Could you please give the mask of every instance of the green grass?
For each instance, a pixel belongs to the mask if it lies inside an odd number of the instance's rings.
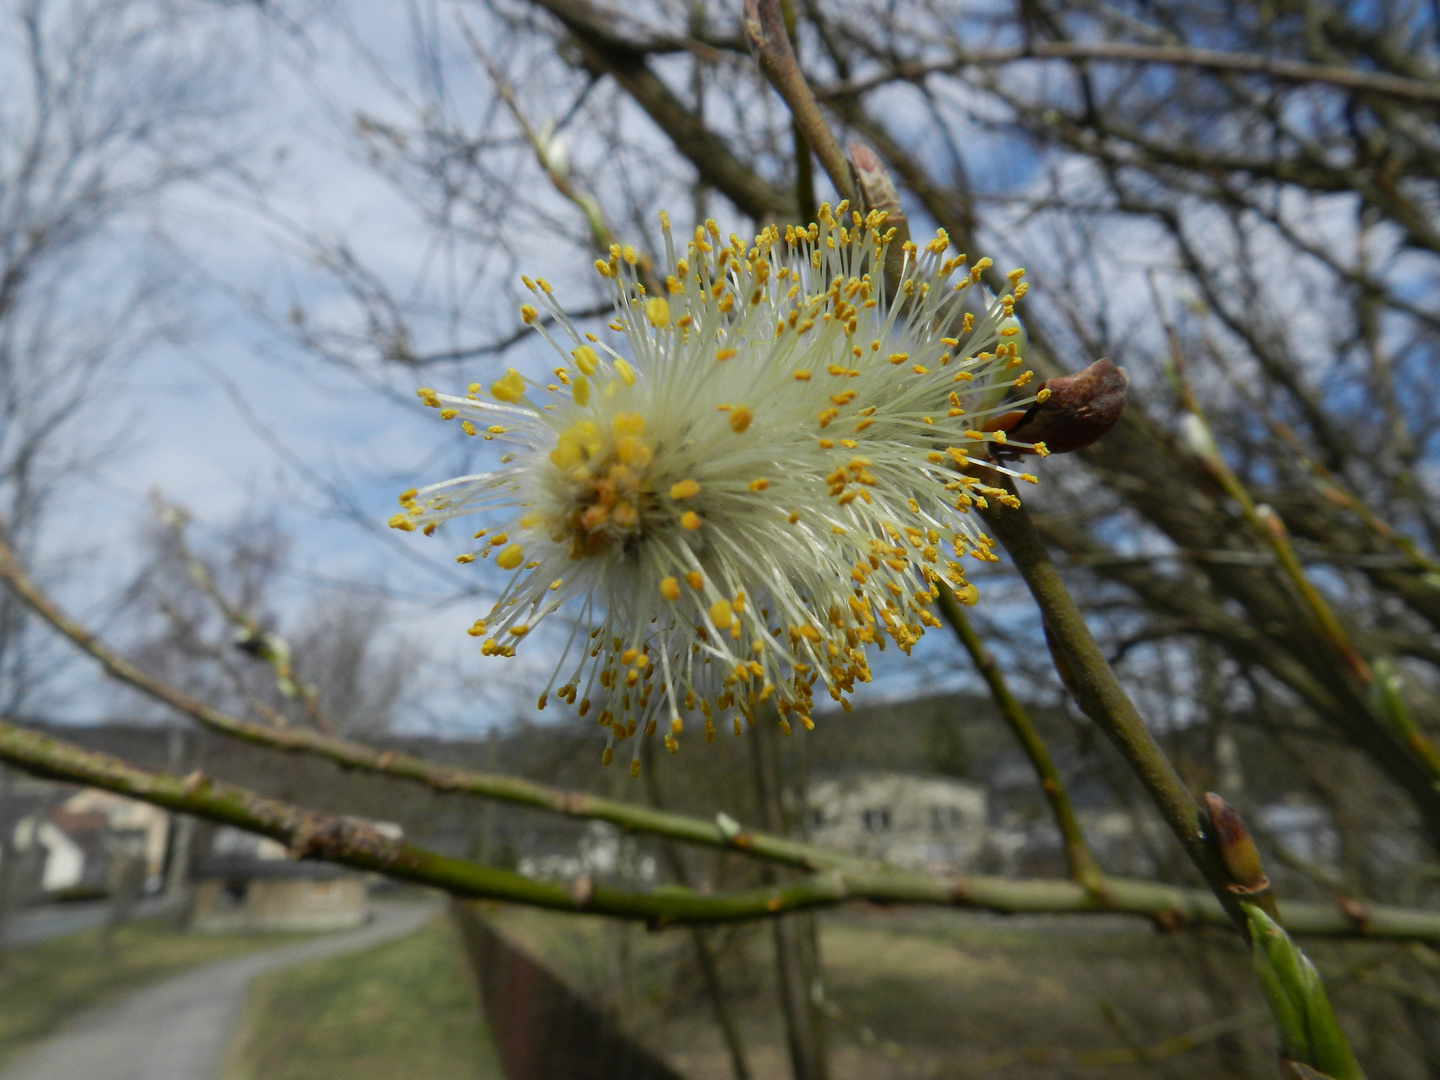
[[[228,1080],[497,1080],[501,1077],[458,942],[447,922],[439,920],[413,934],[377,947],[284,970],[260,978],[252,987],[245,1021],[221,1073]]]
[[[99,929],[6,949],[0,969],[0,1065],[54,1031],[66,1020],[81,1011],[108,1003],[141,986],[194,966],[226,958],[293,939],[293,935],[193,936],[148,920],[119,927],[107,949]]]

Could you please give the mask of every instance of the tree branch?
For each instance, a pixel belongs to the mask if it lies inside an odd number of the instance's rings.
[[[1253,54],[1179,46],[1146,45],[1115,42],[1036,42],[1015,48],[956,53],[945,61],[895,64],[889,71],[861,80],[854,80],[815,89],[821,99],[856,96],[893,81],[921,81],[930,74],[953,73],[966,67],[993,66],[1031,60],[1088,60],[1168,65],[1265,76],[1283,82],[1330,85],[1355,92],[1365,92],[1432,105],[1440,105],[1440,83],[1368,71],[1320,65]]]
[[[1046,745],[1023,706],[1010,690],[994,658],[967,619],[960,604],[948,590],[941,589],[938,603],[942,616],[951,627],[987,684],[998,709],[1021,745],[1033,767],[1061,834],[1069,876],[1093,892],[1103,892],[1105,884],[1104,876],[1086,842],[1063,781]]]
[[[762,889],[702,895],[672,886],[649,893],[627,892],[581,879],[566,885],[535,881],[504,870],[446,856],[383,834],[373,823],[301,808],[195,772],[186,777],[143,770],[107,754],[92,752],[6,721],[0,721],[0,760],[37,776],[91,786],[270,837],[286,845],[295,857],[322,860],[439,888],[456,896],[512,902],[564,912],[602,914],[660,925],[746,921],[862,900],[880,904],[912,903],[1010,913],[1123,913],[1153,918],[1167,927],[1186,924],[1224,925],[1227,916],[1215,899],[1202,891],[1126,879],[1109,879],[1103,902],[1072,881],[1020,880],[978,876],[947,879],[900,874],[881,868],[834,870]],[[1440,913],[1378,906],[1359,911],[1310,902],[1284,905],[1286,927],[1295,934],[1440,941]]]

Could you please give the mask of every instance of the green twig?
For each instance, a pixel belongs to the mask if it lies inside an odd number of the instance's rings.
[[[1238,930],[1246,932],[1245,915],[1228,887],[1232,882],[1224,863],[1207,834],[1208,821],[1152,735],[1101,651],[1025,508],[1005,506],[994,500],[983,514],[1028,586],[1068,665],[1078,705],[1115,744]]]
[[[939,605],[941,613],[965,648],[988,687],[999,711],[1017,738],[1034,768],[1061,835],[1070,877],[1094,893],[1103,893],[1105,886],[1104,876],[1087,844],[1062,779],[1045,743],[1022,704],[1012,694],[998,665],[967,619],[960,604],[948,590],[940,589]]]
[[[1351,642],[1337,615],[1304,571],[1279,515],[1270,507],[1256,504],[1243,483],[1224,460],[1186,373],[1186,365],[1177,330],[1161,311],[1171,351],[1172,362],[1183,406],[1187,413],[1187,439],[1190,448],[1214,480],[1238,505],[1251,528],[1271,549],[1279,565],[1309,611],[1320,633],[1366,687],[1372,684],[1373,675],[1368,664]]]
[[[703,895],[672,887],[645,893],[626,892],[580,879],[567,885],[534,881],[511,872],[447,856],[384,835],[370,822],[303,809],[194,772],[185,778],[140,769],[109,755],[94,752],[0,720],[0,760],[39,776],[90,786],[271,837],[285,844],[296,857],[320,859],[438,888],[457,896],[500,900],[567,912],[591,913],[646,921],[656,925],[747,921],[861,900],[880,904],[911,903],[1015,913],[1125,913],[1147,916],[1167,925],[1225,923],[1227,914],[1205,893],[1142,881],[1110,879],[1103,903],[1074,882],[1022,881],[980,876],[948,880],[879,869],[831,871],[760,889]],[[1440,913],[1375,907],[1362,920],[1324,904],[1293,904],[1283,908],[1288,928],[1299,934],[1440,941]]]
[[[1074,882],[1046,880],[1015,881],[981,876],[953,880],[903,872],[788,838],[744,830],[722,814],[712,821],[540,785],[517,778],[437,765],[411,756],[302,729],[277,729],[228,716],[140,672],[63,614],[21,569],[10,548],[0,539],[0,577],[27,604],[116,677],[223,735],[276,750],[325,758],[345,768],[416,783],[438,793],[477,796],[584,820],[604,821],[626,829],[821,872],[779,899],[779,911],[832,905],[848,899],[970,907],[1001,912],[1083,913],[1109,911],[1157,919],[1166,925],[1224,923],[1227,915],[1203,892],[1132,879],[1108,878],[1103,901]],[[186,799],[174,803],[167,782],[103,755],[92,755],[13,725],[0,725],[10,750],[0,749],[0,757],[36,772],[127,794],[181,811],[220,820],[207,803]],[[1345,937],[1375,936],[1440,941],[1440,914],[1399,908],[1369,908],[1362,915],[1321,903],[1285,907],[1286,925],[1296,932]],[[722,921],[767,916],[771,894],[762,892],[763,903],[728,904],[694,921]],[[264,833],[260,824],[231,822]]]

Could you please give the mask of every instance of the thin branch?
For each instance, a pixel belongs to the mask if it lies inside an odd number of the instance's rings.
[[[1010,690],[994,658],[967,619],[960,604],[949,590],[940,589],[939,605],[942,616],[951,627],[985,680],[998,709],[1016,737],[1034,768],[1061,835],[1069,876],[1092,892],[1103,893],[1105,886],[1104,876],[1086,842],[1063,781],[1046,745],[1023,706]]]
[[[1115,1066],[1153,1063],[1193,1050],[1207,1043],[1266,1023],[1270,1017],[1269,1010],[1263,1005],[1229,1017],[1212,1020],[1189,1031],[1152,1044],[1110,1049],[1088,1050],[1008,1050],[982,1060],[974,1066],[976,1072],[985,1072],[1027,1064],[1058,1066]]]
[[[932,74],[952,73],[967,67],[994,66],[1030,60],[1089,60],[1157,64],[1260,75],[1284,82],[1331,85],[1351,91],[1371,93],[1428,104],[1440,104],[1440,83],[1360,70],[1314,64],[1259,55],[1179,46],[1142,45],[1126,43],[1034,42],[1022,47],[957,53],[940,62],[895,64],[890,70],[871,77],[818,88],[816,92],[821,99],[856,96],[896,80],[919,81]]]
[[[522,325],[490,341],[454,349],[420,354],[408,354],[394,358],[395,362],[400,363],[407,367],[420,367],[436,364],[462,361],[503,354],[520,343],[534,336],[536,324],[547,327],[557,322],[552,315],[540,314],[534,324]],[[606,302],[566,313],[572,321],[599,317],[613,312],[613,303]]]

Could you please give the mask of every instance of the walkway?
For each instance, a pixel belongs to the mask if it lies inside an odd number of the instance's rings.
[[[0,1073],[0,1080],[216,1080],[220,1062],[241,1018],[249,984],[256,976],[281,968],[379,944],[420,928],[438,909],[426,904],[376,905],[376,918],[365,928],[268,950],[208,965],[139,991],[116,1004],[82,1016]]]

